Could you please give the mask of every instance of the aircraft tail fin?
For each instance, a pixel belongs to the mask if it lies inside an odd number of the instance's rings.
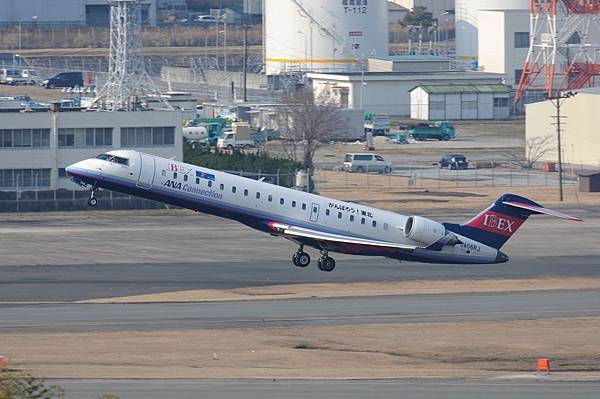
[[[516,232],[528,218],[529,216],[537,214],[545,214],[563,219],[577,221],[582,220],[547,208],[527,198],[512,194],[504,194],[489,207],[485,210],[466,223],[461,225],[455,225],[458,229],[457,233],[478,241],[495,248],[500,249]]]

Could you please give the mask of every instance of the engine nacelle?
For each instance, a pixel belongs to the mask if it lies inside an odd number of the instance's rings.
[[[426,218],[418,216],[410,216],[407,220],[404,229],[404,236],[412,240],[427,245],[433,244],[442,238],[446,235],[446,229],[442,224]]]

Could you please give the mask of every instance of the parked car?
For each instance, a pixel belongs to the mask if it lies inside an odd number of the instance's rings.
[[[393,171],[393,167],[392,163],[385,160],[382,156],[377,154],[350,153],[345,155],[343,167],[344,171],[362,173],[367,172],[390,173]]]
[[[45,88],[73,88],[79,86],[79,87],[83,86],[83,72],[61,72],[43,81],[42,84]]]
[[[461,154],[445,154],[438,163],[440,169],[446,168],[453,170],[468,169],[469,164],[466,157]]]
[[[26,80],[22,77],[21,73],[21,69],[17,68],[4,68],[0,70],[0,83],[8,85],[27,84]]]
[[[32,69],[23,69],[21,72],[21,76],[27,85],[28,84],[33,85],[37,85],[40,81],[36,71]]]

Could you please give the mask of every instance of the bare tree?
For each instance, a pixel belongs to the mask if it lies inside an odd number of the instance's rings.
[[[307,169],[312,168],[314,157],[318,149],[326,145],[339,136],[347,129],[346,121],[339,109],[323,99],[316,102],[311,90],[303,90],[295,93],[282,99],[283,106],[280,110],[278,124],[284,143],[284,152],[288,158],[301,163]]]
[[[553,135],[544,136],[534,137],[527,140],[524,151],[518,149],[514,149],[507,152],[506,156],[510,163],[518,166],[524,169],[531,169],[541,160],[550,154],[555,152],[556,148]]]

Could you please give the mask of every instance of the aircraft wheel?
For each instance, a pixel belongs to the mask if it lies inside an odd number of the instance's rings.
[[[96,198],[90,198],[88,201],[88,205],[92,207],[95,207],[97,205],[98,201]]]
[[[319,261],[318,266],[320,270],[326,272],[330,272],[334,270],[336,264],[334,259],[328,256],[324,256],[319,259]]]
[[[297,259],[297,257],[298,253],[294,253],[292,257],[292,262],[295,266],[299,266]]]
[[[295,264],[296,266],[305,268],[309,265],[311,261],[310,257],[307,253],[303,252],[299,252],[294,255],[296,261]]]

